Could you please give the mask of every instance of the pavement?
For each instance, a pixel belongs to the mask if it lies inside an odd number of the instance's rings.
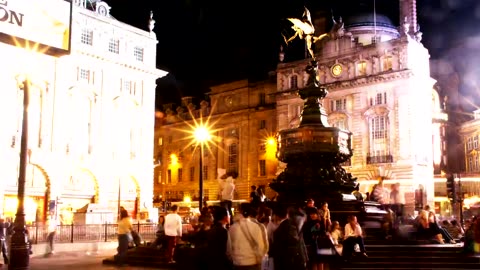
[[[45,256],[44,254],[46,246],[41,244],[33,246],[33,254],[30,258],[30,270],[104,270],[122,269],[123,270],[152,270],[153,268],[130,266],[125,266],[103,265],[102,260],[113,256],[116,252],[117,242],[107,242],[98,244],[86,243],[60,244],[54,245],[55,249],[55,253],[49,256]],[[0,269],[3,270],[9,269],[7,265],[2,265],[4,260],[0,259]],[[164,269],[154,268],[158,270],[162,270]]]

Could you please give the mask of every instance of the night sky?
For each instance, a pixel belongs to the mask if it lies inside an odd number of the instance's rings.
[[[275,70],[278,59],[278,52],[282,41],[281,32],[290,26],[284,19],[288,17],[300,17],[305,4],[310,10],[314,19],[314,10],[324,10],[330,23],[331,11],[337,16],[347,17],[354,12],[373,10],[373,0],[245,0],[241,1],[199,0],[138,0],[134,1],[120,0],[106,0],[111,7],[111,15],[121,21],[146,30],[150,10],[153,10],[156,22],[154,31],[159,41],[157,49],[157,67],[169,72],[168,76],[158,81],[157,104],[178,101],[181,96],[190,95],[201,97],[203,92],[207,91],[209,86],[238,79],[260,80],[265,78],[268,71]],[[417,13],[421,31],[424,33],[422,42],[430,51],[432,58],[441,58],[454,64],[462,79],[462,93],[468,99],[479,100],[476,75],[480,70],[477,66],[478,60],[477,52],[480,47],[480,30],[476,27],[480,22],[480,0],[417,0]],[[376,12],[389,16],[398,26],[398,0],[376,0]],[[303,51],[293,45],[286,49],[287,60],[300,59],[303,55]]]

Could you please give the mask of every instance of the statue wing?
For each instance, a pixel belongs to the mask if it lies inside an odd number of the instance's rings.
[[[295,18],[287,18],[294,26],[301,30],[302,30],[302,32],[308,35],[309,34],[313,34],[314,30],[314,29],[309,23],[305,23],[305,22],[299,19]]]

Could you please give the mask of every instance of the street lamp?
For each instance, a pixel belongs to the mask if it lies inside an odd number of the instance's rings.
[[[211,136],[210,132],[206,126],[201,125],[197,127],[196,127],[193,134],[197,144],[198,145],[199,143],[200,147],[200,151],[199,165],[200,169],[199,178],[199,209],[201,212],[203,205],[203,151],[204,143],[205,143],[211,140]]]
[[[12,236],[10,260],[9,265],[9,270],[18,269],[29,269],[29,258],[28,235],[26,234],[25,221],[25,213],[24,204],[26,176],[26,170],[28,162],[28,109],[29,103],[30,81],[27,77],[21,83],[20,88],[23,89],[23,111],[22,128],[20,150],[18,185],[18,205],[14,223],[14,232]]]

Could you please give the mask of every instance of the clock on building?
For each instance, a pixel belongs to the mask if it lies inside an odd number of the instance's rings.
[[[97,9],[98,14],[102,15],[103,16],[107,16],[109,15],[109,11],[110,7],[104,2],[98,2],[96,7]]]
[[[336,77],[340,76],[343,70],[342,66],[340,64],[336,64],[332,66],[331,71],[332,75]]]
[[[226,106],[228,107],[232,107],[233,106],[235,101],[234,100],[233,96],[230,95],[230,96],[225,97],[224,101]]]

